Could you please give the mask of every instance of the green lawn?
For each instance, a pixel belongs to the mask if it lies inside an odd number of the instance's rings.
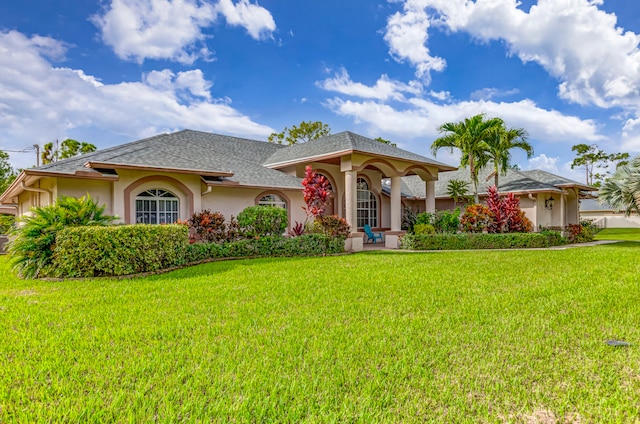
[[[333,257],[246,260],[212,263],[146,279],[51,282],[17,280],[8,273],[6,260],[0,257],[0,422],[275,422],[581,422],[626,423],[640,420],[640,267],[638,243],[621,243],[594,247],[546,251],[482,251],[426,253],[378,252]],[[631,347],[611,347],[603,342],[608,339],[627,340]]]
[[[603,230],[596,235],[596,240],[617,240],[636,241],[640,241],[640,228],[609,228]]]

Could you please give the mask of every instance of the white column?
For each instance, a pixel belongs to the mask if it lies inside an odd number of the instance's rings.
[[[435,181],[431,180],[427,181],[426,182],[426,212],[435,212],[436,208],[435,207]]]
[[[401,176],[391,176],[391,202],[390,209],[391,227],[391,231],[401,231],[401,218],[402,213],[401,194]]]
[[[350,171],[345,171],[345,211],[346,215],[345,218],[347,222],[351,227],[351,232],[357,232],[357,172],[352,170]]]
[[[560,196],[560,205],[561,225],[563,230],[566,224],[566,215],[565,200],[565,196],[563,192]]]

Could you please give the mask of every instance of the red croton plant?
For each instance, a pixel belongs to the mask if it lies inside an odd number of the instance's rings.
[[[331,194],[329,181],[323,176],[314,171],[311,166],[307,166],[305,170],[305,176],[302,182],[304,199],[306,205],[305,210],[308,216],[316,217],[324,214],[326,206]]]

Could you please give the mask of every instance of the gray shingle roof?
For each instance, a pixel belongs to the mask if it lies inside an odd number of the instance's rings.
[[[545,171],[538,170],[526,171],[508,170],[506,175],[499,175],[499,192],[517,192],[538,191],[559,192],[562,190],[558,186],[574,185],[581,189],[588,186]],[[439,172],[439,178],[435,185],[436,197],[448,197],[447,186],[450,180],[457,179],[469,182],[469,195],[473,190],[469,170],[462,168],[455,171]],[[426,190],[425,183],[417,176],[402,177],[402,189],[403,196],[424,198]],[[486,194],[489,186],[493,185],[493,177],[489,178],[493,169],[484,169],[480,174],[479,178],[478,191],[480,195]]]
[[[99,162],[130,166],[169,168],[188,171],[217,172],[234,173],[228,179],[244,185],[280,188],[300,188],[300,179],[262,166],[262,162],[276,151],[285,147],[264,142],[189,130],[184,130],[175,133],[164,134],[60,161],[36,168],[41,171],[66,174],[72,174],[78,171],[91,171],[83,166],[88,162]]]
[[[329,135],[313,141],[299,144],[275,151],[264,163],[265,166],[274,166],[279,164],[294,163],[299,162],[313,158],[330,155],[337,152],[350,151],[355,151],[426,164],[435,166],[444,169],[452,169],[454,167],[396,147],[347,131],[340,133]]]
[[[600,204],[598,199],[582,199],[580,202],[580,211],[609,211],[614,209],[610,205],[606,204]]]

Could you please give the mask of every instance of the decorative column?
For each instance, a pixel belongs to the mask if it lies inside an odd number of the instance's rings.
[[[345,219],[352,229],[345,245],[345,250],[350,250],[355,252],[363,250],[363,238],[364,234],[358,232],[357,223],[357,171],[351,170],[347,170],[345,173]]]
[[[391,179],[391,200],[390,209],[391,227],[391,231],[401,231],[401,211],[402,207],[401,200],[401,176],[392,176]]]
[[[435,180],[426,181],[426,194],[425,207],[426,212],[434,213],[436,209],[435,206]]]
[[[353,232],[357,231],[357,194],[357,171],[345,171],[345,211],[346,215],[345,218],[347,222],[351,227]]]
[[[391,191],[390,212],[391,230],[385,232],[385,247],[390,248],[398,248],[401,235],[405,233],[401,229],[401,216],[402,212],[401,195],[401,176],[391,176]]]
[[[561,223],[561,227],[563,228],[563,232],[566,225],[566,220],[565,195],[563,191],[560,196],[560,212],[561,218],[560,216]]]

